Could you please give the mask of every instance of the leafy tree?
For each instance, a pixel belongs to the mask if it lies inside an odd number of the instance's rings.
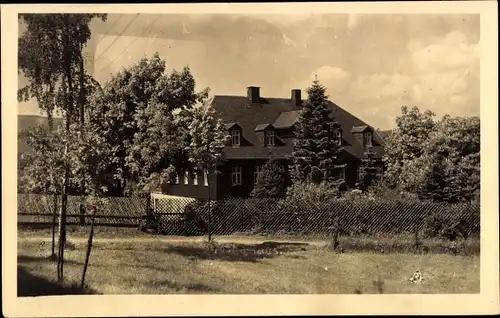
[[[21,132],[19,138],[24,140],[31,151],[20,153],[18,162],[20,175],[18,182],[21,192],[30,193],[39,193],[48,194],[53,196],[53,201],[52,244],[51,257],[55,257],[55,233],[57,209],[57,196],[61,194],[63,190],[64,180],[64,171],[65,159],[60,153],[59,148],[63,141],[62,127],[56,130],[52,130],[47,127],[39,125]]]
[[[195,108],[185,114],[191,116],[191,124],[189,125],[190,137],[190,142],[187,148],[187,152],[189,157],[189,161],[200,171],[205,171],[205,177],[208,182],[208,223],[209,241],[211,240],[210,221],[211,181],[212,176],[217,172],[217,168],[224,160],[224,149],[229,142],[230,138],[221,119],[217,117],[215,110],[208,102],[203,105]]]
[[[18,16],[27,26],[27,30],[19,39],[18,67],[29,80],[30,84],[18,91],[18,101],[26,101],[32,98],[36,99],[40,108],[47,113],[50,121],[54,112],[57,108],[64,114],[66,135],[70,132],[71,121],[75,118],[75,100],[73,94],[78,71],[83,72],[80,62],[83,58],[82,51],[83,47],[90,38],[90,29],[89,25],[92,19],[99,18],[106,20],[107,14],[22,14]],[[58,280],[63,281],[64,250],[66,238],[65,222],[67,206],[67,199],[70,175],[70,165],[66,163],[64,169],[64,179],[60,217],[60,229],[58,271]],[[68,155],[68,146],[67,139],[64,145],[64,155]],[[63,101],[59,100],[56,96],[61,96]]]
[[[113,175],[124,183],[126,192],[134,192],[140,194],[147,193],[161,184],[165,178],[167,173],[165,168],[173,164],[179,166],[186,163],[187,159],[183,151],[187,138],[187,127],[179,126],[173,112],[189,109],[207,97],[208,89],[195,93],[195,81],[188,66],[180,72],[174,70],[170,74],[166,73],[166,63],[156,52],[152,58],[144,58],[137,63],[113,76],[104,86],[102,92],[97,96],[95,112],[104,117],[101,123],[101,130],[106,139],[111,146],[111,156],[113,160],[108,168]]]
[[[436,115],[430,111],[421,112],[416,106],[410,109],[404,105],[401,109],[401,115],[396,118],[396,127],[386,139],[386,143],[384,160],[387,168],[384,177],[385,182],[392,186],[398,185],[402,190],[412,192],[414,184],[406,182],[402,177],[402,173],[407,172],[404,166],[411,165],[414,159],[421,157],[424,153],[424,145],[429,139],[430,134],[434,131],[435,127],[434,116]]]
[[[263,165],[255,186],[251,193],[251,197],[270,198],[279,198],[285,196],[287,188],[288,183],[288,179],[287,174],[283,166],[275,159],[271,158]]]
[[[480,190],[480,121],[478,117],[458,117],[444,116],[441,120],[436,123],[436,129],[429,137],[428,141],[425,145],[425,155],[430,158],[431,166],[442,179],[443,187],[442,185],[443,196],[438,200],[450,202],[466,201],[468,202],[472,201]],[[427,185],[426,180],[423,185]]]
[[[304,104],[296,126],[294,145],[294,150],[291,157],[292,161],[291,171],[294,182],[305,181],[317,183],[324,181],[333,181],[335,177],[334,171],[341,149],[340,145],[336,142],[335,133],[341,129],[340,126],[332,116],[332,112],[329,108],[326,93],[326,89],[320,84],[318,80],[314,80],[312,86],[307,89],[308,99]]]

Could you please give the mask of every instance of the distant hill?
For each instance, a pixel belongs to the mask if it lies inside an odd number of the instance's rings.
[[[386,140],[389,135],[391,134],[392,130],[381,130],[377,131],[377,132],[382,139],[385,140]]]
[[[26,130],[38,126],[48,127],[48,118],[44,116],[30,115],[18,115],[18,153],[25,152],[31,152],[31,150],[26,143],[19,139],[19,133],[24,130]],[[54,118],[54,125],[57,126],[62,123],[62,118]]]

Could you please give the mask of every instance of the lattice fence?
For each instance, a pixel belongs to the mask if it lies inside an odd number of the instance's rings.
[[[101,207],[96,215],[96,224],[102,225],[119,226],[137,226],[140,220],[146,213],[147,203],[147,199],[143,198],[129,197],[109,197],[104,199],[104,203]],[[46,223],[51,223],[53,216],[55,199],[53,195],[30,194],[18,194],[18,223],[24,224],[35,223],[41,224]],[[67,224],[86,224],[90,223],[90,217],[88,213],[81,215],[80,206],[84,201],[84,197],[80,196],[68,196],[67,215]],[[61,196],[56,196],[57,204],[57,214],[61,203]]]
[[[337,200],[325,203],[309,202],[292,202],[284,200],[266,199],[228,199],[211,202],[210,215],[207,201],[196,201],[184,199],[157,199],[155,205],[158,212],[160,231],[166,234],[181,235],[199,235],[208,233],[209,215],[211,231],[213,235],[227,235],[237,233],[309,235],[313,234],[330,235],[338,219],[339,231],[344,235],[412,233],[416,230],[425,232],[431,235],[433,230],[429,226],[432,222],[452,228],[466,236],[480,234],[480,206],[473,204],[419,203],[385,202],[366,200],[357,201]]]

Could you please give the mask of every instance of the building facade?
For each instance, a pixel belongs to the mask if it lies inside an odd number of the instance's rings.
[[[209,188],[212,199],[221,199],[231,197],[248,197],[252,191],[263,164],[271,157],[282,162],[286,168],[290,162],[286,158],[293,152],[294,126],[299,118],[303,102],[300,90],[296,89],[291,90],[290,98],[265,98],[260,95],[260,88],[252,86],[247,88],[247,96],[215,96],[211,102],[218,116],[225,124],[228,133],[231,137],[231,144],[226,147],[225,152],[226,161],[216,174],[210,176],[210,187],[205,172],[195,176],[183,172],[172,182],[163,185],[162,190],[163,194],[194,198],[208,198]],[[343,149],[339,158],[344,166],[341,174],[348,186],[353,187],[359,181],[359,170],[362,160],[366,158],[365,153],[370,149],[377,159],[381,159],[384,153],[384,141],[377,132],[370,126],[334,103],[329,101],[329,106],[333,115],[341,127],[341,132],[336,136]]]

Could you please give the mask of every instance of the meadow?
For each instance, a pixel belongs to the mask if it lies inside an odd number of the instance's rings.
[[[479,247],[478,242],[471,241],[462,246],[458,252],[442,247],[439,242],[421,242],[429,248],[420,252],[411,252],[404,248],[404,240],[359,239],[351,238],[341,241],[343,248],[337,251],[332,250],[328,241],[319,239],[284,239],[256,236],[216,236],[210,244],[205,237],[164,237],[146,234],[133,229],[97,229],[84,291],[78,287],[83,267],[87,241],[85,228],[69,229],[69,241],[66,256],[64,285],[55,284],[56,262],[50,259],[51,239],[49,230],[19,231],[18,248],[18,296],[91,293],[101,294],[339,294],[478,293],[480,284]],[[408,280],[417,268],[422,272],[424,280],[419,283],[412,283]]]

